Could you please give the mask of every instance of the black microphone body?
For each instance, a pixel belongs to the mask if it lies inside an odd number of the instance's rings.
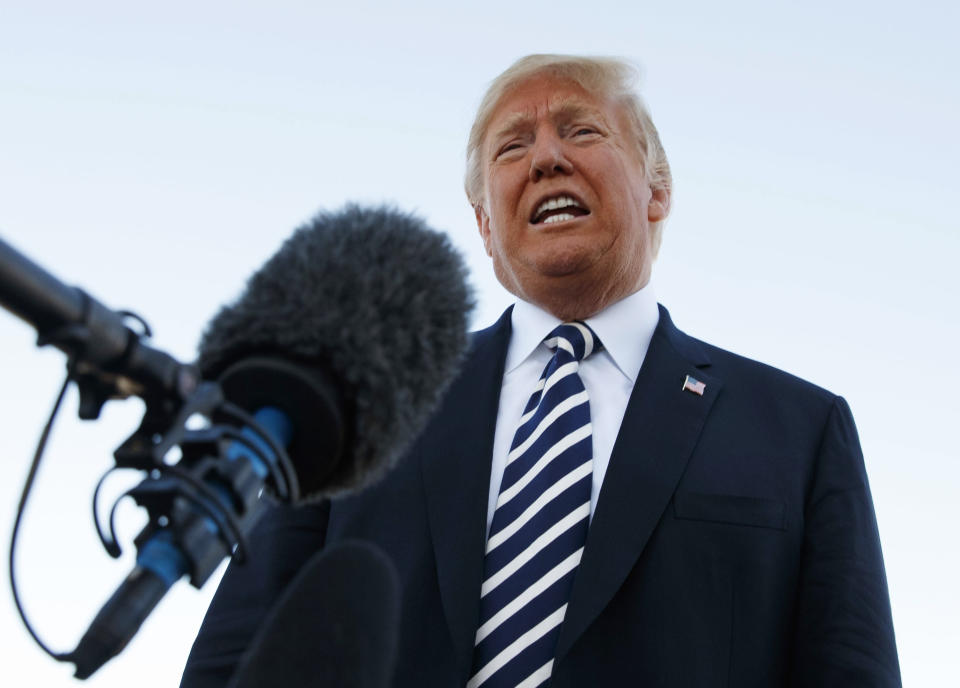
[[[152,569],[137,565],[102,608],[90,625],[70,658],[75,664],[75,678],[86,679],[110,659],[123,650],[149,615],[169,590],[171,583],[157,575]]]

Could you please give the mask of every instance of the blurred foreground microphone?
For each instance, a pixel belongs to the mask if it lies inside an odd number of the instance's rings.
[[[467,316],[472,305],[463,264],[445,236],[427,229],[418,219],[384,208],[368,210],[349,205],[342,212],[321,214],[297,231],[249,281],[238,301],[222,309],[203,334],[198,363],[205,379],[218,380],[225,400],[252,420],[226,451],[226,460],[211,462],[208,455],[194,457],[185,441],[177,474],[150,476],[130,494],[150,512],[151,522],[137,539],[137,565],[97,616],[69,659],[77,664],[77,677],[85,678],[122,649],[173,583],[186,574],[198,588],[253,526],[261,511],[258,495],[262,487],[285,501],[300,503],[362,488],[385,473],[418,433],[457,370],[466,345]],[[198,435],[210,438],[231,416],[224,404],[212,413],[214,427]],[[202,487],[200,497],[183,498],[183,484]],[[263,429],[275,445],[263,441]]]
[[[365,542],[342,542],[313,557],[297,575],[265,621],[227,688],[259,688],[264,686],[344,688],[386,688],[390,683],[396,658],[400,608],[399,581],[393,564],[382,551]]]

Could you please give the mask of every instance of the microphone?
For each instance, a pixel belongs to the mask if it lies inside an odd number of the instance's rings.
[[[296,576],[266,619],[231,679],[228,688],[255,688],[272,685],[290,687],[323,686],[327,688],[387,688],[391,681],[396,659],[400,610],[400,585],[394,565],[382,551],[367,543],[345,541],[315,555]]]
[[[466,348],[467,315],[473,306],[464,265],[445,235],[430,230],[416,217],[385,207],[367,209],[352,204],[335,213],[322,212],[295,232],[275,255],[251,277],[239,300],[221,310],[210,323],[200,342],[198,364],[205,378],[219,378],[226,396],[253,413],[267,404],[281,408],[295,420],[290,450],[302,496],[311,501],[360,488],[384,474],[420,430],[456,371]],[[324,426],[320,427],[317,407],[304,414],[304,399],[289,400],[293,375],[280,378],[264,358],[278,359],[298,365],[313,380],[327,378],[321,385],[334,384],[342,400],[338,413],[322,414]],[[345,433],[344,451],[340,457],[318,455],[314,439],[334,432]]]
[[[203,377],[217,380],[225,400],[249,413],[244,443],[233,442],[224,461],[211,464],[208,455],[192,457],[184,441],[182,462],[191,473],[189,499],[182,497],[183,485],[162,474],[150,476],[131,494],[151,512],[151,522],[138,538],[138,564],[99,613],[69,659],[77,664],[77,677],[86,678],[122,649],[173,583],[186,574],[197,588],[253,527],[261,511],[258,497],[261,487],[292,503],[311,502],[362,488],[385,474],[426,422],[441,395],[457,371],[466,346],[467,316],[473,305],[462,261],[444,234],[430,230],[417,218],[385,207],[369,209],[350,204],[337,213],[322,213],[296,230],[275,255],[250,278],[238,301],[224,307],[208,325],[200,343],[198,365]],[[214,428],[201,434],[201,446],[224,440]],[[230,514],[222,519],[211,518],[224,509]],[[212,393],[203,382],[198,393]]]

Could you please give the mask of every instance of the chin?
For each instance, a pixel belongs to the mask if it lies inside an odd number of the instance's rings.
[[[582,241],[573,245],[558,247],[534,257],[529,263],[533,271],[545,277],[563,277],[588,271],[595,266],[599,253],[595,245],[583,245]]]

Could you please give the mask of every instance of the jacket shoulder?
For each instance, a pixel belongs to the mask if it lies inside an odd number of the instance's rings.
[[[827,404],[832,404],[838,395],[823,387],[774,366],[724,349],[714,345],[698,340],[709,353],[712,372],[725,379],[733,381],[740,379],[751,386],[767,388],[774,392],[794,394]]]
[[[745,402],[749,407],[757,409],[767,407],[787,414],[801,412],[806,416],[820,416],[824,420],[841,398],[829,390],[769,364],[743,356],[687,334],[676,327],[665,308],[661,307],[661,319],[660,326],[665,337],[680,354],[723,382],[724,396],[732,396]]]

